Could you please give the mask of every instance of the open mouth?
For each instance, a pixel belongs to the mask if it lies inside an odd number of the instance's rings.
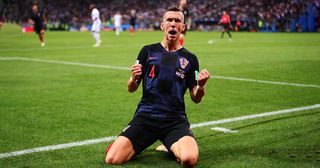
[[[170,30],[168,33],[171,35],[176,35],[178,33],[174,30]]]

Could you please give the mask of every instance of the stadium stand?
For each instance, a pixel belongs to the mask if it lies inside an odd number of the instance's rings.
[[[190,0],[188,7],[193,21],[192,30],[209,31],[218,31],[221,26],[217,25],[223,9],[229,12],[234,30],[239,31],[261,31],[274,32],[278,31],[285,32],[320,32],[320,0]],[[159,17],[166,8],[173,5],[178,5],[178,0],[172,1],[168,0],[164,0],[160,3],[155,0],[83,0],[76,1],[68,0],[61,1],[46,0],[38,0],[41,9],[44,11],[48,21],[47,25],[49,30],[89,30],[90,18],[88,7],[91,2],[95,3],[100,10],[105,30],[113,29],[111,19],[114,13],[120,11],[124,16],[124,29],[129,28],[129,13],[131,9],[135,9],[139,17],[137,21],[137,28],[140,30],[158,30],[161,21]],[[2,19],[6,22],[14,22],[26,26],[28,25],[28,18],[30,14],[30,7],[34,0],[27,0],[23,1],[17,0],[0,0],[0,12]]]

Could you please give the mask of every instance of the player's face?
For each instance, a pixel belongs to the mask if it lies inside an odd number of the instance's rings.
[[[186,0],[180,0],[180,5],[184,7],[188,4],[187,3]]]
[[[32,7],[32,11],[35,13],[39,12],[38,11],[38,6],[34,5]]]
[[[167,12],[166,12],[163,18],[163,21],[161,25],[161,29],[164,30],[165,35],[167,40],[170,41],[174,41],[178,40],[181,33],[181,31],[183,31],[185,27],[184,22],[184,17],[182,12],[169,11]]]

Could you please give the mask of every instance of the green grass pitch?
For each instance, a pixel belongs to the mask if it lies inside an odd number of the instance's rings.
[[[7,24],[0,31],[0,154],[41,147],[118,135],[127,124],[133,115],[141,96],[141,87],[136,93],[127,93],[126,82],[130,75],[130,71],[77,65],[63,64],[61,62],[116,66],[128,68],[134,63],[140,49],[147,44],[159,42],[162,38],[163,32],[137,32],[135,37],[124,31],[118,37],[112,32],[101,32],[103,42],[101,48],[93,48],[94,40],[89,32],[45,32],[46,46],[42,48],[35,33],[22,33],[18,26]],[[232,32],[232,41],[227,38],[220,39],[220,32],[188,32],[185,41],[185,47],[198,56],[201,69],[207,68],[213,76],[208,82],[204,99],[200,104],[193,104],[187,92],[185,97],[186,110],[191,124],[249,115],[320,104],[320,33],[240,33]],[[200,157],[197,167],[320,167],[320,108],[285,114],[195,128],[193,130],[198,142]],[[104,152],[110,142],[100,143],[57,150],[33,153],[0,159],[0,167],[110,167],[104,164]],[[154,151],[159,141],[133,160],[119,167],[179,167],[178,163],[165,154]],[[288,83],[283,85],[215,78],[214,76],[230,77]],[[49,63],[15,59],[3,60],[12,57],[60,61],[59,63]],[[221,127],[239,131],[228,134],[212,130],[211,127]],[[287,85],[291,83],[304,84],[307,87]]]

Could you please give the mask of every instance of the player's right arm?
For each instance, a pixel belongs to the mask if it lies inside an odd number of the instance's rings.
[[[142,77],[144,72],[143,71],[143,66],[146,66],[146,61],[148,56],[149,50],[147,46],[144,46],[140,51],[135,64],[131,66],[131,75],[128,81],[127,82],[128,91],[131,92],[132,92],[136,91],[139,86],[140,83],[143,77]]]
[[[29,24],[34,24],[34,19],[33,15],[30,15],[29,19],[28,20]]]
[[[30,24],[34,24],[34,21],[30,18],[28,21]]]
[[[141,77],[142,73],[142,65],[140,64],[135,64],[131,66],[131,76],[127,82],[128,90],[129,92],[133,92],[136,91],[141,81],[140,75]]]

